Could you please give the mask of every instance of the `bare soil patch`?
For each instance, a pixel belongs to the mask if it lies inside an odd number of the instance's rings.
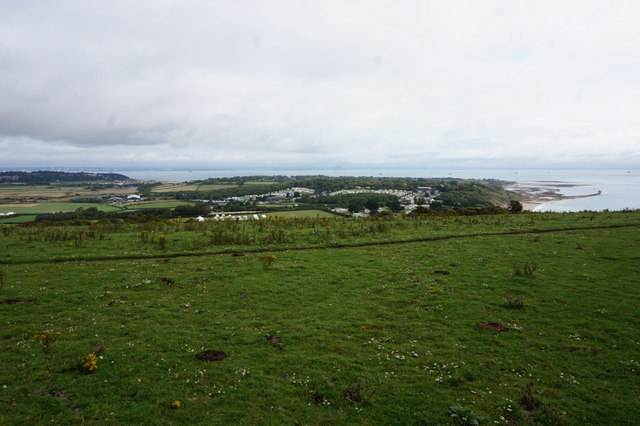
[[[0,301],[0,304],[10,304],[25,303],[29,304],[33,303],[37,303],[38,301],[37,299],[33,299],[15,298],[8,298]]]
[[[491,321],[482,321],[477,323],[477,327],[488,330],[492,331],[501,332],[507,331],[510,329],[505,326],[497,322]]]
[[[226,358],[228,355],[222,351],[212,350],[205,350],[195,355],[197,359],[208,362],[215,361],[220,361]]]

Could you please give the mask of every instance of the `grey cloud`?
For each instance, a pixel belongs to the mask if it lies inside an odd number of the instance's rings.
[[[153,1],[129,2],[24,2],[2,2],[0,37],[0,143],[23,140],[61,161],[103,162],[107,159],[151,162],[174,158],[185,163],[207,161],[328,163],[355,162],[378,164],[478,158],[499,161],[534,158],[544,161],[606,158],[611,162],[638,159],[638,117],[640,113],[640,61],[634,50],[640,41],[640,29],[634,21],[640,10],[635,2],[566,1],[406,2],[258,2]],[[0,159],[3,165],[37,161],[33,153],[15,146]],[[117,145],[117,157],[108,151]]]

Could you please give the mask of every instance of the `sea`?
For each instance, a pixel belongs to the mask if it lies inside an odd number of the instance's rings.
[[[535,210],[544,211],[565,212],[640,209],[640,169],[486,169],[440,168],[406,169],[268,169],[141,169],[128,168],[110,169],[97,169],[66,168],[62,171],[112,172],[124,174],[134,179],[150,181],[180,182],[205,179],[238,176],[311,176],[315,175],[334,176],[410,177],[430,178],[495,179],[525,184],[534,183],[542,188],[545,184],[553,184],[557,190],[556,183],[566,183],[574,186],[559,187],[561,194],[569,196],[577,196],[600,193],[595,196],[554,201],[539,205]]]

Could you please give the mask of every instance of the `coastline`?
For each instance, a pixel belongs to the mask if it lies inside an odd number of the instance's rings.
[[[517,182],[506,185],[504,189],[515,193],[521,196],[521,203],[524,211],[536,211],[545,205],[556,201],[574,199],[593,197],[600,196],[603,191],[599,190],[595,193],[574,195],[568,195],[561,192],[564,189],[574,189],[587,186],[588,185],[557,181],[533,181],[531,182]]]

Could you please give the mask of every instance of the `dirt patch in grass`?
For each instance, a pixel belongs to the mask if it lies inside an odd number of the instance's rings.
[[[37,303],[38,301],[37,299],[33,299],[15,298],[8,298],[0,301],[0,304],[10,304],[25,303],[29,304],[33,303]]]
[[[220,361],[226,358],[228,355],[222,351],[212,350],[205,350],[195,355],[197,359],[208,362],[213,361]]]
[[[491,321],[482,321],[477,323],[477,327],[488,330],[492,331],[501,332],[507,331],[510,329],[505,326],[497,322]]]
[[[266,341],[270,343],[274,347],[281,349],[285,346],[285,344],[282,340],[282,337],[277,335],[267,335],[266,337]]]

